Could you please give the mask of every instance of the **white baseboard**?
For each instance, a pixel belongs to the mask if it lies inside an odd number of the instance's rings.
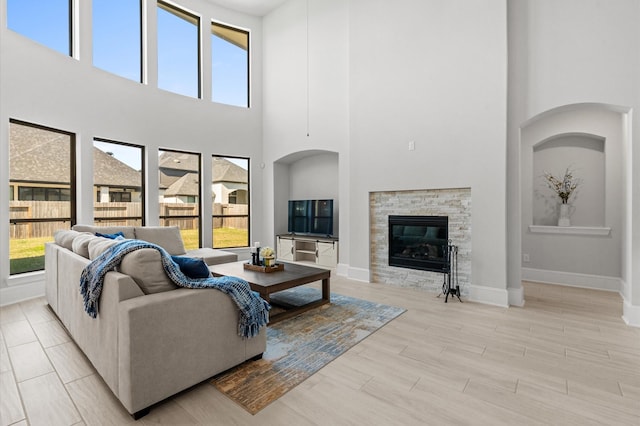
[[[370,282],[370,271],[367,269],[361,268],[349,267],[348,265],[344,265],[344,268],[341,270],[346,274],[342,275],[350,279],[365,282]]]
[[[45,285],[43,281],[36,281],[3,288],[0,289],[0,306],[4,306],[30,299],[43,296],[45,295]]]
[[[469,300],[480,303],[504,307],[509,307],[509,295],[507,289],[503,289],[472,285],[471,285],[469,287]]]
[[[627,325],[635,327],[640,327],[640,306],[635,306],[630,303],[623,295],[623,313],[622,318]]]
[[[513,306],[522,307],[525,305],[524,294],[524,290],[522,286],[518,288],[507,288],[508,296],[508,300],[509,306]]]
[[[545,270],[529,268],[522,268],[522,280],[538,282],[543,283],[554,284],[609,291],[622,292],[622,281],[620,278],[567,272]]]

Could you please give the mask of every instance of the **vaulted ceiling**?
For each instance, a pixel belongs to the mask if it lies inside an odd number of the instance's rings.
[[[256,16],[263,16],[284,3],[287,0],[207,0],[212,3],[234,10]]]

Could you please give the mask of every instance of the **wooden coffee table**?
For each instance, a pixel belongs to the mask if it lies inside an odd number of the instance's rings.
[[[286,319],[313,308],[330,303],[330,270],[290,263],[280,262],[284,264],[284,270],[272,272],[263,272],[244,269],[243,263],[247,261],[241,261],[208,266],[213,276],[234,276],[246,280],[250,285],[251,289],[259,293],[262,298],[271,304],[271,294],[299,286],[322,280],[322,295],[320,299],[311,302],[300,306],[281,306],[285,311],[270,316],[270,324]]]

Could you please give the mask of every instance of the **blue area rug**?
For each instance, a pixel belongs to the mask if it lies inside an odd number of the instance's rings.
[[[297,316],[277,323],[267,328],[267,349],[260,360],[246,362],[216,377],[211,381],[212,385],[253,414],[259,411],[306,379],[359,342],[404,312],[404,309],[331,293],[331,303],[303,313]],[[274,294],[271,301],[279,300],[294,305],[300,305],[320,297],[320,291],[312,288],[300,287]]]

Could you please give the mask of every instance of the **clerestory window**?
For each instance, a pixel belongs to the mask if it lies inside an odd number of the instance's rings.
[[[115,74],[138,82],[142,82],[142,33],[141,0],[93,0],[92,6],[93,20],[92,26],[93,34],[93,64],[97,67]]]
[[[211,26],[212,72],[212,101],[242,107],[249,107],[249,32],[244,30],[214,22]]]
[[[200,97],[200,17],[162,1],[158,1],[157,20],[158,68],[158,87],[161,89],[196,98]]]

